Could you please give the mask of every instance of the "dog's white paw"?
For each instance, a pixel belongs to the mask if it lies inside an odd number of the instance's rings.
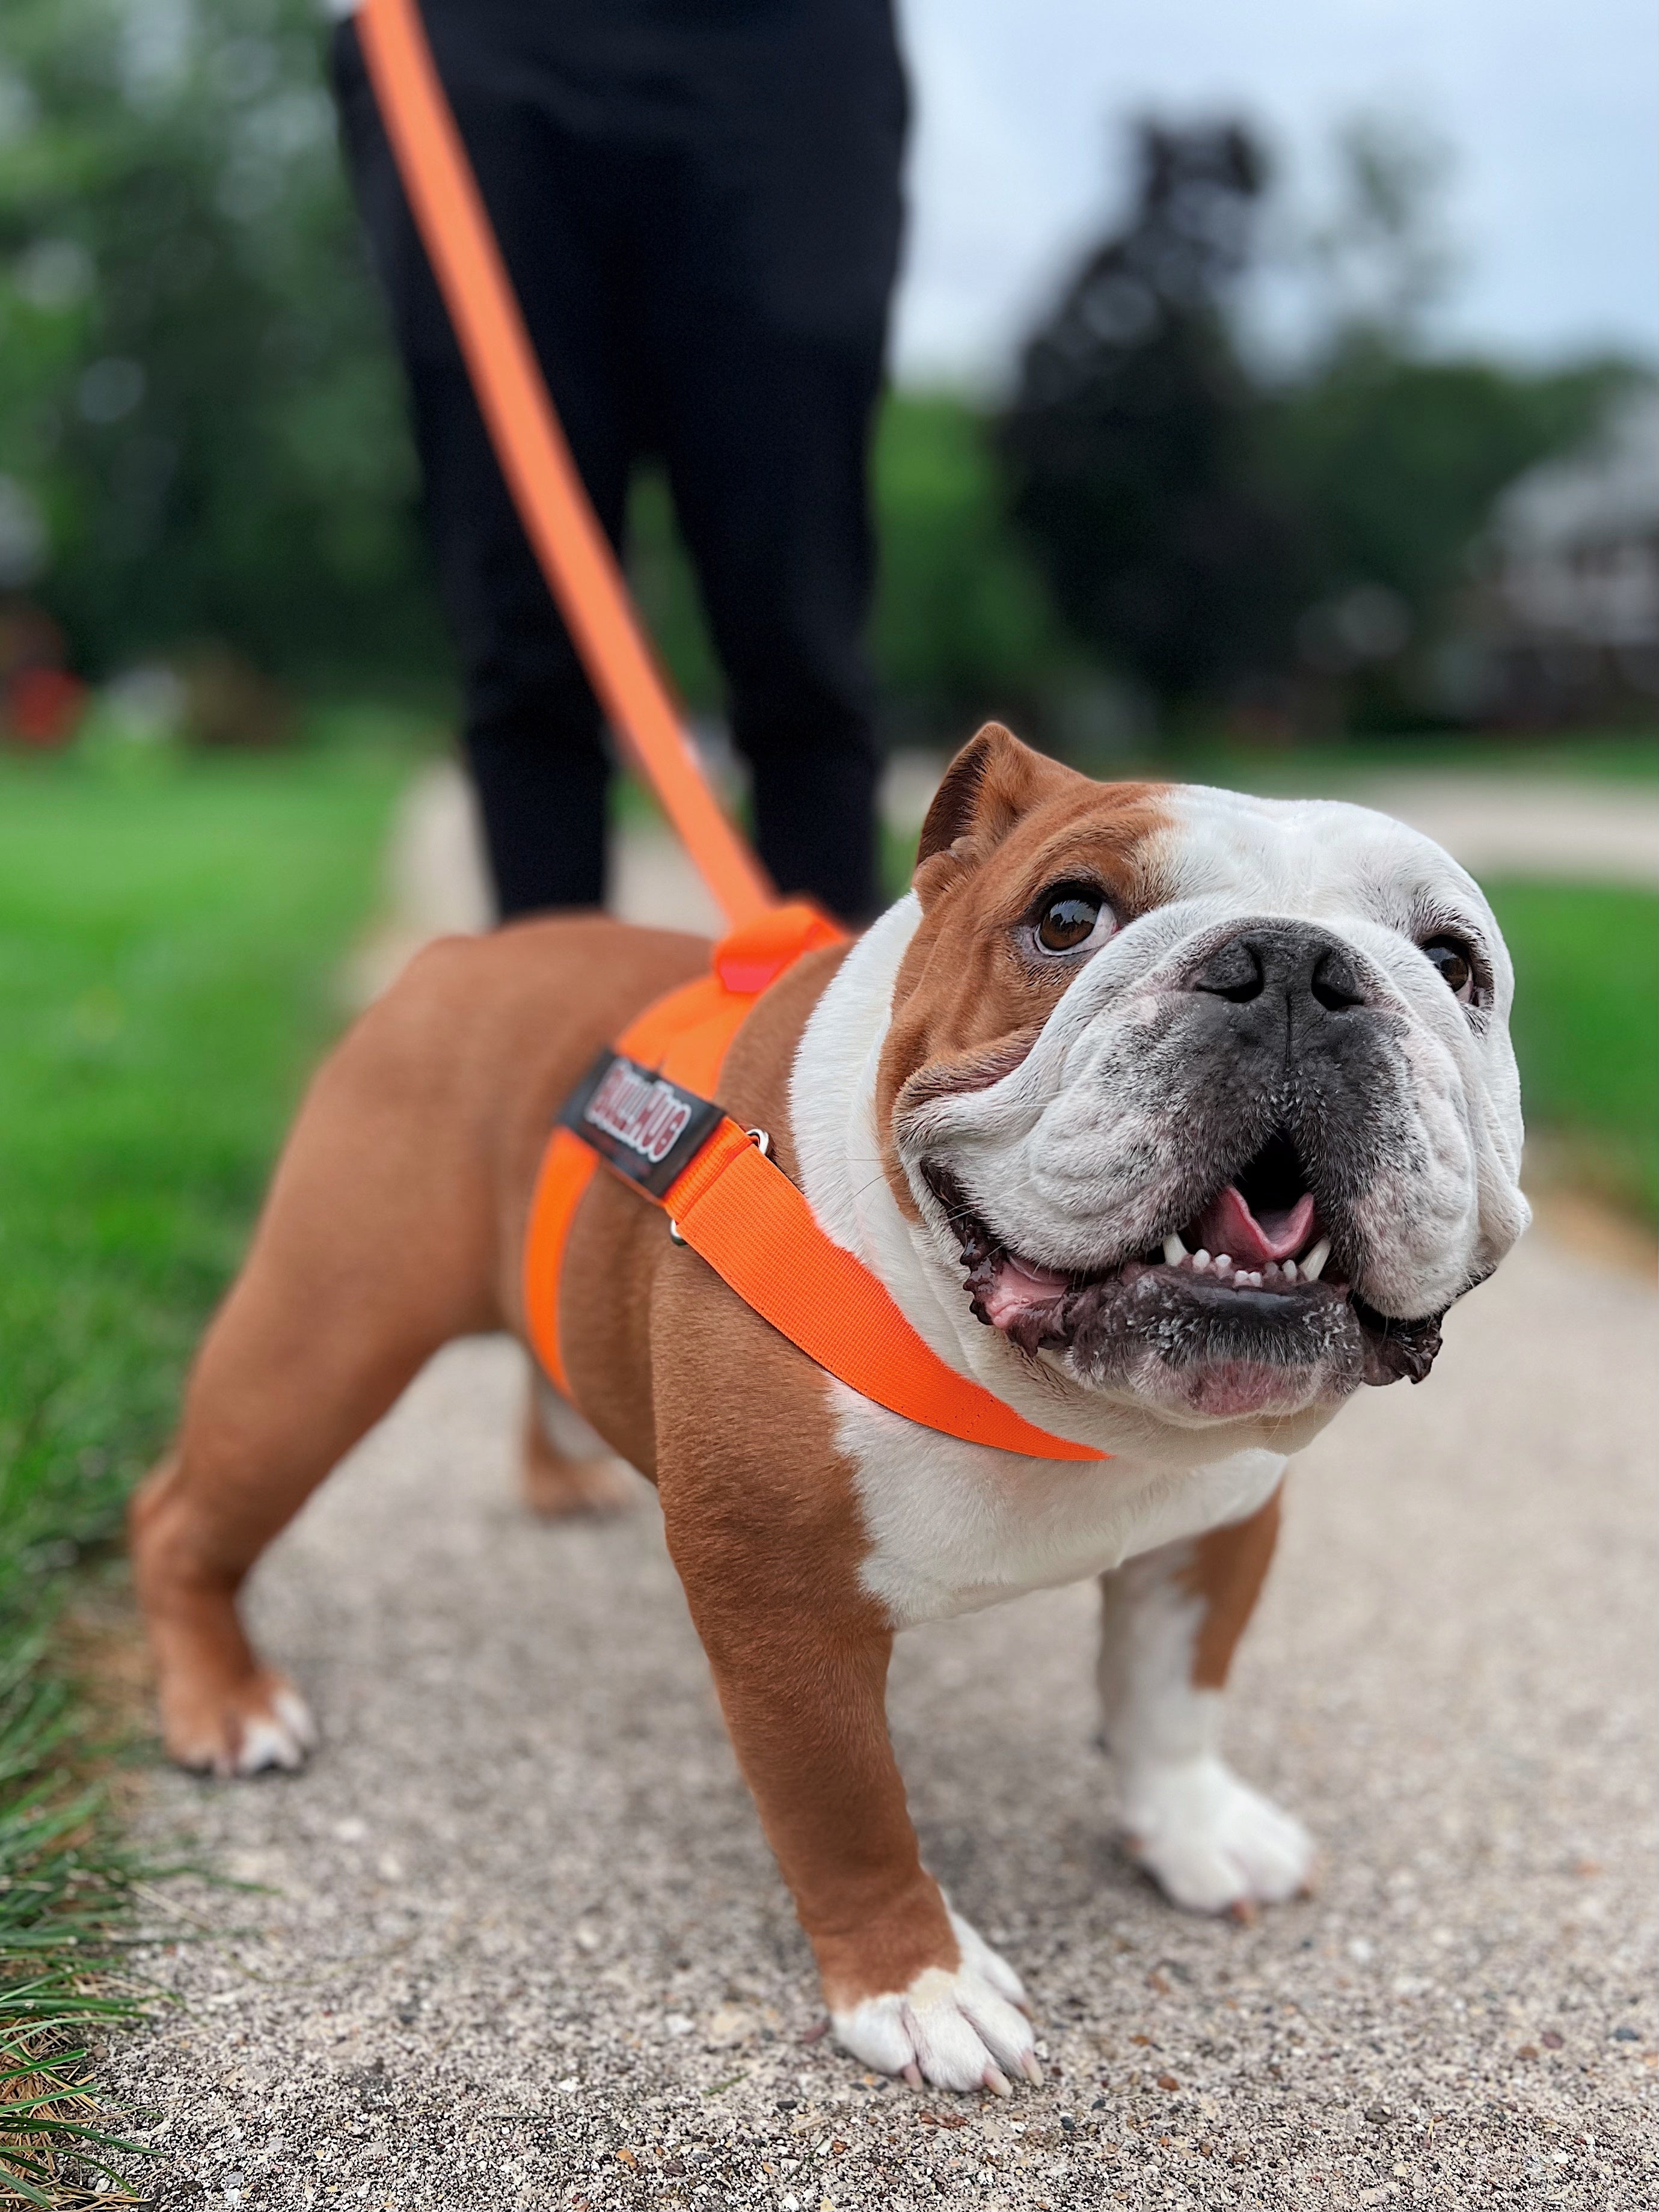
[[[841,2045],[872,2069],[945,2089],[967,2092],[987,2088],[1007,2096],[1012,2075],[1039,2082],[1042,2077],[1022,1985],[1014,1970],[953,1910],[949,1916],[963,1955],[957,1969],[927,1968],[902,1991],[884,1992],[831,2015],[832,2032]]]
[[[1305,1887],[1314,1859],[1313,1840],[1301,1824],[1237,1778],[1219,1758],[1207,1754],[1188,1759],[1144,1764],[1124,1777],[1122,1819],[1126,1847],[1175,1903],[1190,1910],[1214,1912],[1288,1899]]]
[[[319,1732],[304,1698],[286,1678],[267,1668],[228,1680],[210,1670],[180,1668],[163,1675],[160,1691],[165,1744],[171,1758],[191,1771],[226,1778],[252,1776],[270,1769],[298,1770],[319,1741]]]
[[[317,1725],[303,1698],[290,1685],[283,1684],[271,1693],[267,1703],[241,1714],[231,1771],[245,1778],[272,1768],[297,1771],[320,1739]]]

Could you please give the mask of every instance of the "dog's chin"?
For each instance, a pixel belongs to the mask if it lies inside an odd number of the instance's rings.
[[[1179,1267],[1131,1263],[1103,1279],[1085,1282],[1017,1311],[998,1300],[1002,1334],[1026,1356],[1053,1366],[1081,1386],[1184,1424],[1282,1419],[1337,1406],[1367,1379],[1364,1334],[1345,1286],[1317,1283],[1275,1290],[1206,1279]]]
[[[1173,1230],[1146,1249],[1092,1271],[1065,1270],[1020,1255],[975,1212],[948,1171],[930,1162],[922,1177],[939,1211],[936,1233],[956,1247],[972,1313],[1031,1361],[1051,1367],[1078,1385],[1182,1425],[1285,1419],[1332,1409],[1362,1385],[1424,1379],[1439,1347],[1438,1315],[1410,1322],[1388,1320],[1368,1305],[1336,1255],[1311,1193],[1297,1189],[1295,1175],[1272,1191],[1246,1174],[1216,1192],[1180,1232]],[[1206,1249],[1224,1236],[1241,1255]]]

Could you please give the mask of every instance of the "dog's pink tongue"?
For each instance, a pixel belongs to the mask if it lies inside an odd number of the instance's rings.
[[[1237,1186],[1230,1184],[1209,1204],[1194,1224],[1200,1248],[1214,1257],[1227,1254],[1237,1266],[1257,1267],[1292,1257],[1310,1240],[1315,1224],[1315,1202],[1311,1194],[1304,1193],[1291,1208],[1255,1214]]]
[[[1000,1328],[1033,1306],[1048,1304],[1067,1280],[1065,1275],[1021,1260],[1015,1255],[1005,1255],[998,1264],[995,1278],[989,1289],[981,1293],[981,1303],[991,1324]]]

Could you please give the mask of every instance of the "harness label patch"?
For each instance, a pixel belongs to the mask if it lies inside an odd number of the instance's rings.
[[[622,1055],[608,1049],[603,1052],[562,1110],[558,1120],[624,1176],[658,1198],[663,1195],[723,1119],[720,1108]]]

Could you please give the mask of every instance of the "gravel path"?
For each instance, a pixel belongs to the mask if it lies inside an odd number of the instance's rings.
[[[264,1640],[314,1697],[328,1742],[308,1774],[226,1788],[158,1773],[143,1816],[154,1842],[183,1834],[252,1892],[178,1881],[164,1893],[182,1936],[157,1967],[186,2004],[115,2050],[117,2089],[161,2118],[162,2204],[260,2207],[905,2206],[1652,2206],[1656,2027],[1651,1991],[1653,1298],[1644,1285],[1534,1238],[1452,1321],[1442,1368],[1424,1390],[1367,1394],[1300,1466],[1283,1552],[1239,1669],[1232,1744],[1240,1764],[1317,1826],[1328,1856],[1319,1893],[1244,1928],[1176,1915],[1109,1844],[1109,1769],[1091,1742],[1091,1592],[1066,1589],[902,1640],[893,1719],[928,1861],[1024,1972],[1038,2007],[1050,2086],[1006,2106],[910,2094],[805,2038],[817,2021],[806,1954],[735,1771],[650,1498],[605,1526],[532,1525],[515,1505],[507,1441],[521,1378],[517,1351],[498,1340],[452,1347],[321,1494],[261,1571],[253,1607]]]

